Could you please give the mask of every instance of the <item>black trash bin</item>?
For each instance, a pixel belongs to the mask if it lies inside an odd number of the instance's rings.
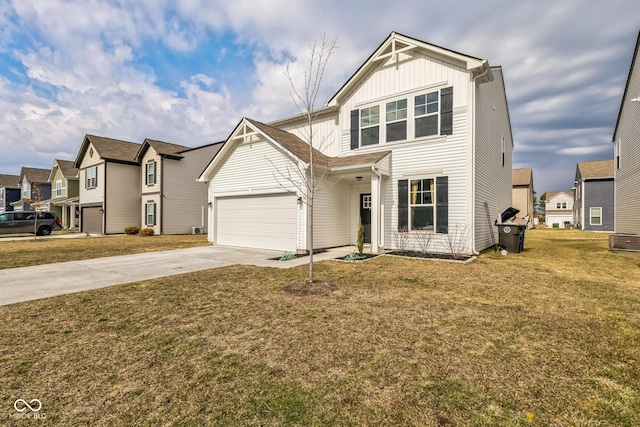
[[[501,214],[501,218],[502,224],[496,224],[499,231],[499,245],[505,248],[508,252],[519,253],[523,251],[524,247],[524,238],[527,225],[520,225],[511,221],[510,220],[516,216],[519,212],[516,208],[510,207]]]

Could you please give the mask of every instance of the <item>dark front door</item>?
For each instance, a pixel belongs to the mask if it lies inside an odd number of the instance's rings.
[[[360,217],[362,224],[364,227],[364,243],[371,243],[371,193],[368,194],[360,194]]]

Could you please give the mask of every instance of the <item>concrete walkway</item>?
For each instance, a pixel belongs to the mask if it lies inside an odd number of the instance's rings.
[[[280,256],[282,252],[220,246],[204,246],[201,247],[119,256],[0,270],[0,305],[5,305],[121,284],[239,264],[279,268],[290,268],[308,263],[309,257],[303,257],[288,261],[269,260]],[[346,251],[330,251],[314,255],[314,261],[326,260],[346,255]]]

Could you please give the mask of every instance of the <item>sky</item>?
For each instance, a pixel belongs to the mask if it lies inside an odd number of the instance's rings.
[[[640,25],[640,1],[636,0],[526,0],[440,1],[320,0],[179,0],[0,0],[0,173],[18,175],[22,166],[50,168],[54,159],[74,160],[86,133],[141,143],[146,137],[193,147],[225,140],[243,116],[265,122],[293,115],[298,111],[290,98],[291,86],[283,73],[288,63],[294,77],[302,75],[312,44],[324,35],[338,42],[327,66],[318,100],[326,102],[393,31],[488,61],[490,65],[503,68],[515,149],[514,168],[533,167],[535,193],[571,189],[577,162],[613,158],[612,137]]]

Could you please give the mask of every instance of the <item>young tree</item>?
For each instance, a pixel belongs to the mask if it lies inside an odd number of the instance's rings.
[[[298,89],[289,64],[287,66],[285,73],[292,90],[291,97],[298,110],[305,119],[305,125],[304,136],[309,146],[309,161],[307,170],[298,175],[303,184],[299,185],[290,180],[302,194],[303,201],[308,207],[307,237],[309,254],[309,281],[314,282],[314,265],[313,252],[314,232],[313,221],[315,197],[319,189],[319,183],[322,177],[318,175],[318,157],[315,150],[320,150],[326,138],[317,138],[315,130],[315,123],[317,116],[315,109],[317,99],[327,63],[337,45],[337,39],[329,40],[324,34],[319,42],[314,42],[310,49],[310,54],[307,66],[304,73],[304,85],[302,89]]]
[[[32,198],[24,199],[22,200],[29,204],[31,208],[35,211],[34,216],[34,240],[38,239],[37,238],[38,222],[38,216],[42,208],[42,193],[38,184],[34,182],[32,185]]]

